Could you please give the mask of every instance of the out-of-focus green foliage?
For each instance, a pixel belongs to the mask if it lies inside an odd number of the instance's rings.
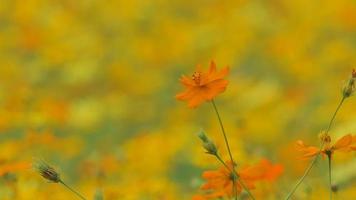
[[[285,174],[275,185],[260,185],[253,191],[258,199],[281,199],[291,188],[306,166],[307,161],[299,160],[294,148],[294,140],[303,138],[311,144],[317,144],[317,135],[327,124],[341,97],[342,81],[347,79],[356,61],[356,2],[347,0],[312,1],[308,0],[208,1],[156,1],[34,0],[5,0],[0,4],[0,165],[29,161],[34,157],[43,158],[60,169],[61,177],[89,198],[99,189],[107,200],[122,199],[160,199],[173,200],[190,199],[193,194],[197,193],[202,182],[200,175],[203,170],[215,167],[219,164],[204,152],[196,133],[202,128],[212,137],[227,158],[216,117],[210,105],[205,104],[194,110],[188,109],[185,104],[175,101],[174,96],[181,88],[178,78],[183,74],[191,74],[199,63],[206,67],[213,58],[219,67],[230,65],[229,85],[226,91],[216,99],[229,137],[233,152],[239,165],[247,165],[266,157],[285,166]],[[56,184],[49,184],[31,169],[3,175],[0,179],[0,200],[75,199],[73,194]],[[356,195],[352,188],[355,177],[355,159],[341,154],[335,160],[335,183],[341,185],[335,199],[354,199]],[[328,195],[326,160],[321,160],[295,196],[301,199],[318,199]],[[356,132],[356,100],[350,97],[341,109],[331,133],[332,137]]]

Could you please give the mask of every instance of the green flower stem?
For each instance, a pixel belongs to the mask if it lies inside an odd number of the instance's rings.
[[[303,175],[296,184],[290,192],[285,199],[285,200],[289,200],[292,196],[301,183],[302,183],[311,170],[315,164],[319,157],[320,153],[318,153],[314,158],[305,171]]]
[[[61,183],[63,185],[72,192],[77,195],[80,199],[85,200],[86,200],[85,197],[83,197],[80,193],[76,191],[61,180],[58,182]]]
[[[231,170],[228,166],[222,159],[219,154],[215,154],[215,157],[224,165],[227,170],[234,174],[235,177],[237,177],[237,174],[233,171],[231,171]],[[235,200],[237,200],[238,194],[236,188],[236,180],[234,177],[233,182],[233,191]]]
[[[332,200],[332,178],[331,173],[332,169],[330,168],[332,168],[331,161],[331,154],[332,153],[328,154],[328,164],[329,180],[329,193],[330,195],[329,199]]]
[[[237,178],[241,185],[248,194],[249,195],[251,199],[255,200],[254,196],[252,194],[246,186],[239,178],[234,166],[234,162],[230,147],[225,130],[219,113],[216,105],[214,101],[215,100],[211,100],[213,106],[216,114],[218,118],[219,123],[223,134],[225,143],[227,148],[230,159],[233,165],[232,170],[232,171],[237,177]],[[237,200],[237,190],[235,190],[235,200]],[[233,185],[236,185],[236,181],[234,178],[233,183]],[[220,157],[220,162],[225,163],[225,162],[221,160],[221,158]],[[225,167],[226,167],[229,169],[227,165],[225,164],[224,163]]]
[[[212,101],[211,101],[215,111],[218,118],[219,122],[223,135],[224,139],[228,152],[231,162],[234,163],[233,157],[231,151],[229,143],[227,137],[222,121],[219,113],[215,103],[213,99]]]
[[[346,98],[347,97],[343,96],[333,115],[330,121],[327,129],[326,132],[327,133],[330,131],[331,127],[336,116],[341,107],[344,102]]]
[[[299,180],[288,194],[285,200],[289,200],[292,196],[299,186],[304,180],[311,170],[315,164],[317,160],[324,145],[323,142],[320,146],[319,152],[314,158],[311,162],[307,169],[305,171],[303,175]],[[334,113],[330,121],[327,129],[325,133],[328,133],[330,130],[337,114],[344,102],[346,98],[347,97],[343,96]]]

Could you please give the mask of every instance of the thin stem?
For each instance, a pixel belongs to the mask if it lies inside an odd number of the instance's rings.
[[[243,180],[239,178],[238,181],[239,181],[241,185],[252,199],[255,200],[254,196],[252,194],[248,188],[247,190],[247,187],[243,181],[241,181]]]
[[[62,184],[68,189],[74,193],[83,200],[86,200],[80,193],[76,191],[61,180],[59,182]]]
[[[331,168],[332,168],[331,163],[331,154],[328,154],[328,163],[329,169],[328,167],[329,175],[329,188],[330,198],[328,199],[332,200],[332,183]]]
[[[326,132],[327,133],[330,131],[332,124],[333,123],[335,118],[343,103],[346,98],[344,95],[337,107],[330,121],[327,129]]]
[[[228,171],[231,171],[229,172],[236,174],[234,173],[236,172],[232,171],[231,170],[227,165],[218,154],[215,154],[216,158],[225,166]],[[238,196],[238,192],[236,188],[236,182],[234,178],[233,181],[233,191],[235,200],[237,200]]]
[[[324,145],[323,143],[320,145],[319,152],[311,162],[307,169],[305,171],[303,175],[296,184],[291,191],[290,191],[285,199],[285,200],[289,200],[292,196],[301,183],[302,183],[311,170],[315,164],[317,160]],[[327,129],[325,133],[328,133],[330,130],[338,112],[340,109],[346,98],[347,97],[343,96],[334,113],[330,121]]]
[[[237,177],[238,179],[238,175],[235,169],[234,164],[236,162],[234,162],[230,147],[225,130],[219,113],[216,105],[214,101],[215,100],[211,100],[213,106],[215,111],[218,118],[219,123],[223,134],[225,143],[229,154],[230,159],[233,165],[232,170],[232,171]],[[240,181],[241,185],[248,194],[249,195],[251,199],[255,200],[254,196],[252,194],[246,186],[246,185],[243,184],[241,180]],[[233,183],[234,186],[236,184],[236,180],[234,178]],[[237,200],[237,189],[235,195],[235,200]],[[220,160],[224,163],[226,163],[222,161],[223,160]],[[225,166],[227,165],[225,164],[224,164]],[[227,168],[229,169],[228,166]]]
[[[218,160],[230,171],[232,170],[227,166],[227,165],[217,153],[216,155],[215,155]]]
[[[237,200],[238,198],[238,192],[236,186],[236,181],[233,181],[233,189],[234,199]]]
[[[303,175],[296,184],[293,188],[289,193],[285,199],[285,200],[289,200],[292,196],[301,183],[302,183],[311,170],[315,164],[319,156],[319,154],[317,154],[312,161],[308,167],[305,171]]]
[[[219,121],[220,126],[222,131],[225,143],[230,157],[231,162],[234,163],[233,157],[231,152],[230,147],[226,134],[221,118],[215,103],[214,100],[211,100],[213,106]]]

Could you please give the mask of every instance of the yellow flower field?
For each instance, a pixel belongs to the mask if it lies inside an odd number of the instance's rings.
[[[328,0],[322,1],[300,0],[238,0],[234,1],[136,0],[129,1],[119,0],[2,0],[0,4],[0,200],[69,200],[73,199],[102,200],[212,200],[216,199],[299,200],[318,200],[322,199],[349,200],[356,199],[356,100],[353,94],[356,89],[356,21],[356,0]]]

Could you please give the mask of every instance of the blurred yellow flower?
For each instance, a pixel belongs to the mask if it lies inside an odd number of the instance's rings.
[[[8,163],[4,164],[0,164],[0,176],[2,176],[7,173],[14,172],[22,170],[28,169],[32,166],[31,165],[29,162],[21,161],[23,162]]]

